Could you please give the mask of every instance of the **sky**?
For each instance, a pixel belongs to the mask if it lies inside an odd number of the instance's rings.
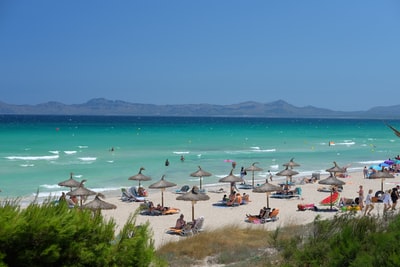
[[[323,1],[317,0],[247,1],[227,0],[179,1],[153,0],[149,1],[55,0],[2,0],[0,5],[0,102],[11,104],[37,104],[53,101],[69,104],[81,104],[95,98],[150,104],[198,104],[202,103],[226,105],[250,101],[265,103],[283,100],[297,107],[312,106],[344,111],[359,111],[378,106],[400,105],[397,92],[400,88],[400,2],[381,0]]]

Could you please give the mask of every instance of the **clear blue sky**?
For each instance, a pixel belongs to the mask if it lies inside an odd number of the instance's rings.
[[[207,0],[203,1],[61,1],[2,0],[0,6],[0,101],[12,104],[37,104],[55,100],[67,104],[80,104],[97,97],[139,103],[166,104],[193,104],[197,103],[232,104],[248,101],[267,103],[281,99],[296,106],[310,105],[344,111],[365,110],[375,106],[388,106],[400,104],[400,1],[371,0],[333,1],[310,0],[264,1]]]

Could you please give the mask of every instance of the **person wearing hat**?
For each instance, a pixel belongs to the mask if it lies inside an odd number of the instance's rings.
[[[184,216],[182,213],[178,219],[177,219],[175,228],[178,229],[183,229],[186,224],[186,221],[184,220]]]

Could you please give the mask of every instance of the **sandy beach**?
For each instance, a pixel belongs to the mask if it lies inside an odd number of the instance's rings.
[[[294,187],[300,187],[302,190],[302,198],[285,199],[269,198],[269,207],[280,209],[279,220],[262,224],[253,224],[245,221],[247,214],[257,214],[261,208],[267,205],[266,193],[255,193],[250,190],[244,189],[240,189],[240,194],[249,193],[251,202],[247,204],[233,207],[228,207],[214,206],[213,204],[218,202],[223,198],[223,193],[209,192],[222,188],[227,191],[229,190],[229,184],[222,184],[216,188],[207,188],[210,200],[197,202],[194,207],[194,218],[204,216],[204,231],[221,227],[225,225],[232,224],[242,227],[250,227],[263,228],[267,230],[272,230],[279,226],[298,224],[306,224],[312,222],[318,214],[323,218],[331,218],[338,212],[318,212],[310,210],[302,211],[298,211],[297,204],[314,204],[322,208],[326,208],[317,204],[331,193],[327,192],[321,192],[317,189],[324,186],[317,183],[296,184]],[[185,237],[166,233],[169,227],[174,226],[176,221],[181,213],[185,215],[185,220],[190,221],[192,216],[192,206],[190,201],[175,200],[179,195],[175,193],[176,189],[180,188],[178,184],[178,187],[168,188],[164,191],[164,206],[179,208],[181,212],[173,215],[154,216],[138,215],[137,220],[137,224],[149,222],[153,231],[156,248],[169,242],[173,241],[177,241]],[[369,189],[373,189],[374,194],[381,189],[381,179],[364,179],[361,171],[354,173],[349,173],[348,178],[338,178],[346,183],[339,195],[342,197],[355,199],[358,195],[359,186],[363,184],[364,190],[365,197]],[[140,202],[123,202],[120,198],[122,193],[114,191],[106,194],[106,201],[117,205],[117,209],[101,211],[106,218],[114,218],[117,224],[118,229],[123,226],[130,214],[139,208]],[[147,199],[151,200],[154,204],[161,203],[161,190],[149,190],[149,195]],[[384,190],[395,187],[396,183],[400,183],[399,176],[395,175],[395,179],[386,179],[383,183]],[[383,204],[379,203],[375,203],[375,208],[371,214],[382,214],[383,208]],[[301,180],[304,178],[294,176],[293,181]],[[328,174],[325,175],[321,174],[320,180],[327,178]],[[358,216],[362,216],[363,212],[358,212]]]

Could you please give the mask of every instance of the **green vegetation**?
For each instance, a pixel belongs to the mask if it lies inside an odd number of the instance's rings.
[[[400,249],[398,242],[400,235],[400,215],[387,214],[383,217],[354,216],[355,213],[338,214],[333,220],[321,220],[318,215],[311,225],[289,225],[271,232],[258,229],[244,229],[234,226],[230,226],[197,235],[176,243],[171,243],[164,246],[157,251],[158,256],[169,262],[170,266],[191,266],[194,260],[199,263],[205,259],[210,263],[234,266],[375,266],[400,266]]]
[[[262,226],[245,228],[233,225],[210,231],[167,244],[155,251],[149,224],[137,225],[135,220],[137,213],[133,214],[119,233],[115,235],[115,222],[111,220],[106,221],[101,214],[77,208],[71,209],[62,203],[56,204],[50,200],[40,205],[33,203],[21,210],[17,201],[5,201],[0,204],[0,266],[155,266],[191,266],[204,263],[231,266],[382,266],[400,266],[400,249],[398,242],[400,235],[400,215],[389,213],[382,217],[357,216],[353,213],[342,213],[329,220],[321,220],[318,215],[310,225],[287,225],[272,231],[266,231]]]
[[[3,201],[0,206],[0,266],[133,266],[166,265],[155,257],[155,252],[152,237],[148,224],[135,226],[135,218],[137,214],[133,214],[128,220],[120,233],[115,237],[115,224],[113,220],[106,221],[99,212],[95,213],[77,208],[71,209],[64,203],[57,204],[50,200],[40,205],[33,203],[26,208],[22,210],[16,201]]]

